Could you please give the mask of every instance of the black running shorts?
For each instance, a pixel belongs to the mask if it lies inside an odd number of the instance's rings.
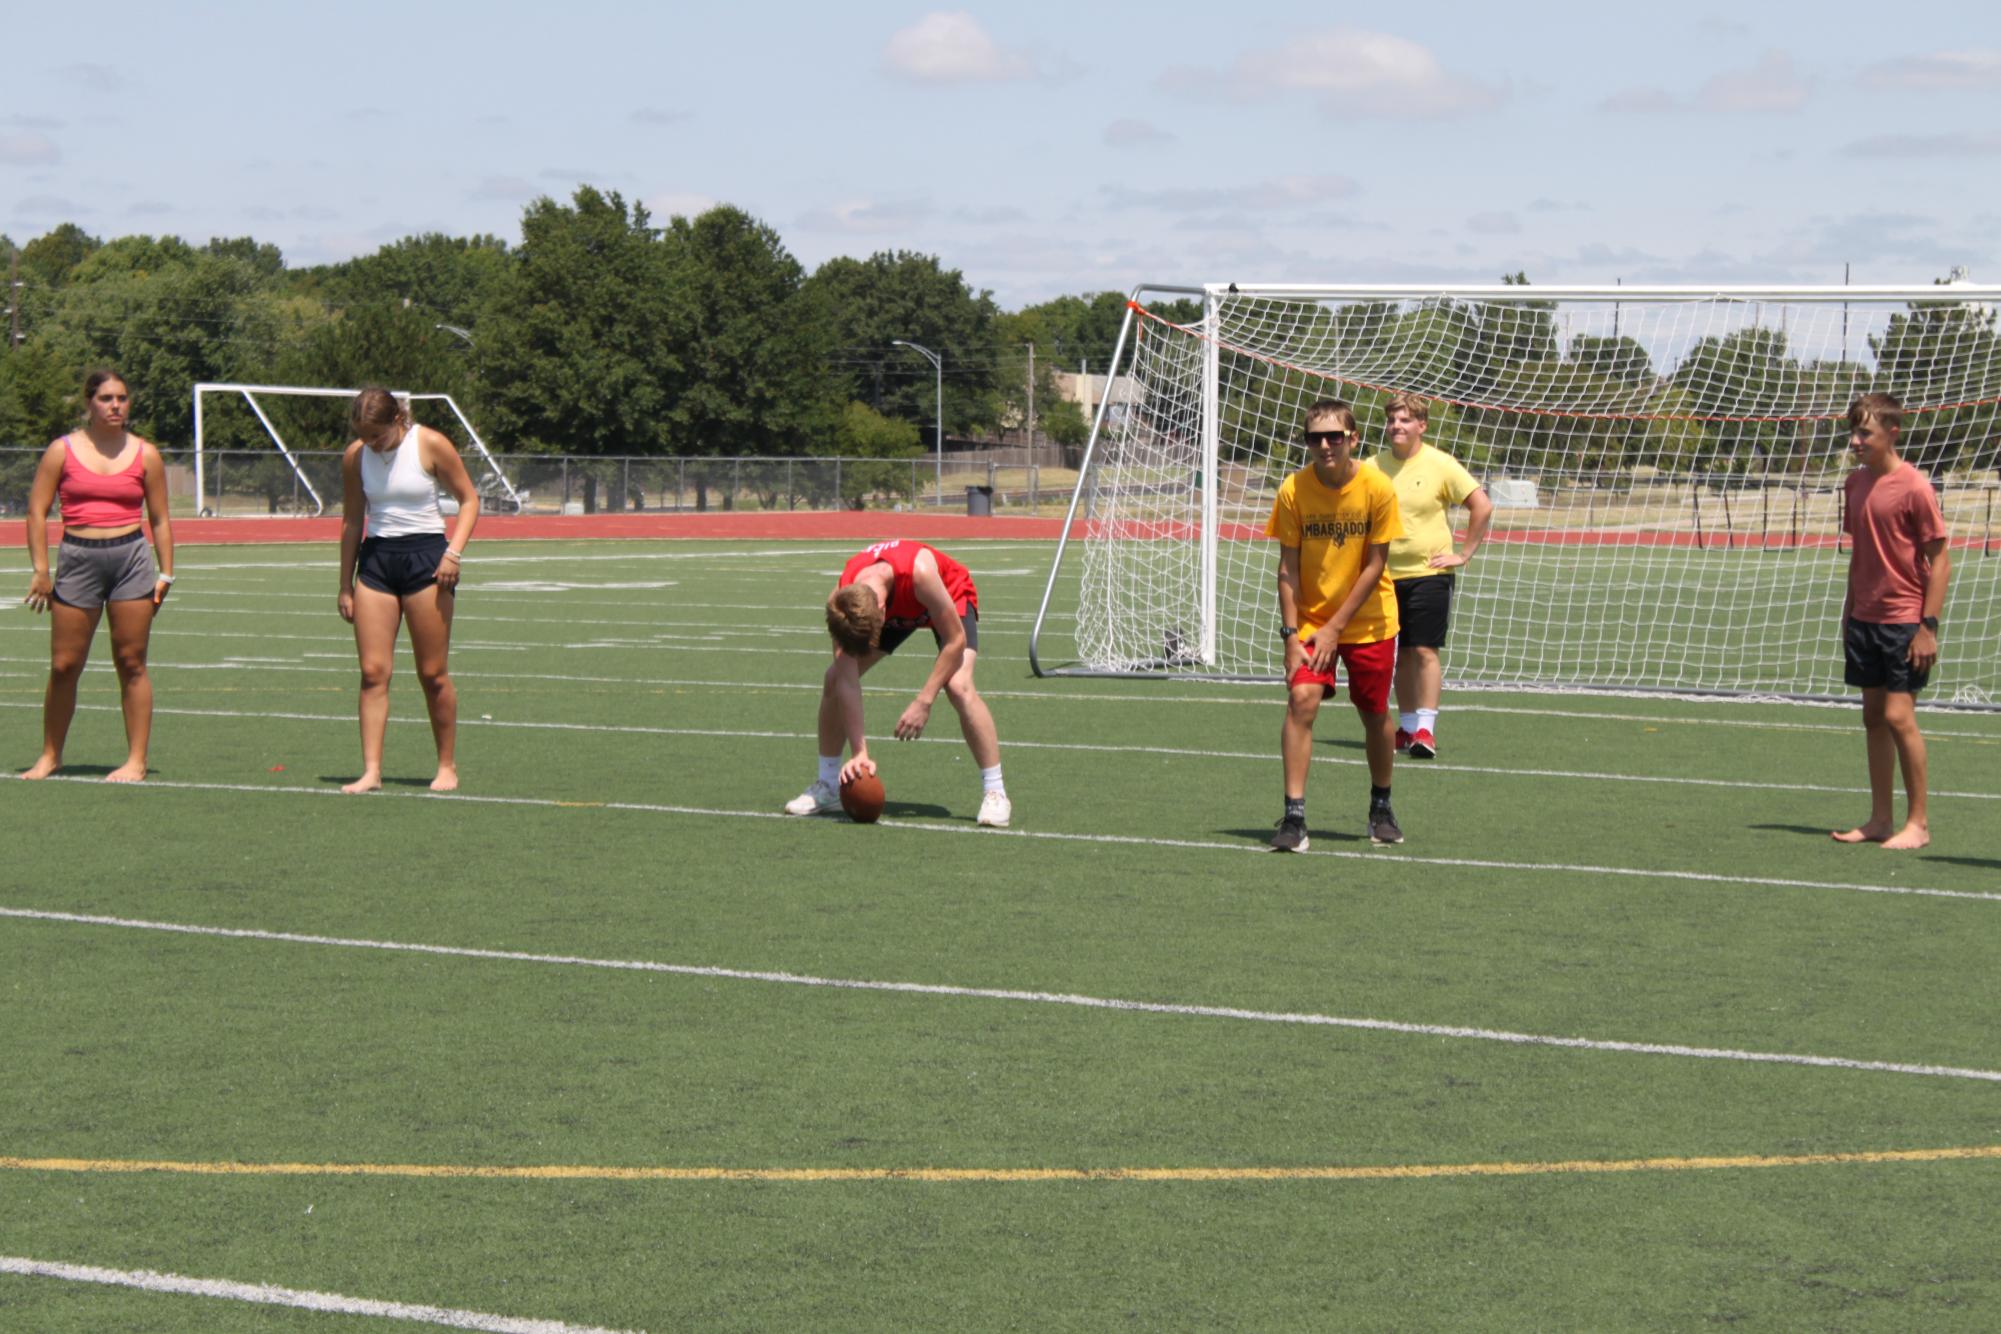
[[[1864,688],[1882,688],[1892,692],[1914,694],[1926,686],[1930,672],[1913,670],[1909,661],[1909,647],[1920,627],[1919,623],[1873,623],[1850,618],[1844,623],[1845,680],[1848,685]]]
[[[448,544],[444,533],[387,537],[368,537],[362,542],[357,559],[356,578],[369,588],[398,597],[414,594],[434,584],[438,568]]]
[[[1441,649],[1446,641],[1455,576],[1450,572],[1397,580],[1393,584],[1397,600],[1400,628],[1397,645],[1403,649],[1420,648]]]
[[[936,627],[927,621],[923,625],[902,623],[885,623],[878,641],[878,650],[886,655],[891,654],[919,628],[931,627],[935,639],[939,638]],[[965,632],[967,650],[978,652],[978,613],[976,608],[968,607],[962,611],[961,617]]]

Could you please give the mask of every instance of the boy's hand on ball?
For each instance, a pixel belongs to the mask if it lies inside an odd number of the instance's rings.
[[[860,753],[848,760],[841,768],[839,778],[840,784],[847,784],[861,774],[875,775],[877,771],[874,762],[864,753]]]

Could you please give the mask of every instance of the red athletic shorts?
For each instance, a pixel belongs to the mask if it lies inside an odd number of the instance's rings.
[[[1351,702],[1362,712],[1372,714],[1384,713],[1388,707],[1396,654],[1396,641],[1394,637],[1366,644],[1341,644],[1336,647],[1336,659],[1347,667]],[[1323,687],[1323,698],[1335,694],[1336,680],[1332,667],[1326,672],[1314,672],[1308,663],[1302,663],[1289,680],[1289,686],[1317,684]]]

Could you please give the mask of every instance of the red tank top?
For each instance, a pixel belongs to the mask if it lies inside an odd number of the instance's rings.
[[[850,587],[863,570],[878,562],[889,564],[893,574],[892,589],[885,608],[885,624],[898,628],[921,628],[931,625],[929,613],[915,595],[912,571],[913,562],[922,551],[930,550],[948,594],[962,618],[969,609],[977,609],[977,592],[971,576],[965,567],[943,553],[922,543],[905,540],[894,540],[873,545],[849,560],[839,579],[838,587]]]
[[[128,527],[141,523],[144,509],[144,448],[140,449],[129,466],[110,476],[93,472],[77,456],[71,439],[66,435],[62,441],[65,450],[58,492],[62,520],[66,527]]]

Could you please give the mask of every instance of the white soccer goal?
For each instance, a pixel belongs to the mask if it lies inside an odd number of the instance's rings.
[[[206,482],[204,396],[212,393],[241,394],[302,487],[315,517],[324,511],[326,502],[258,400],[258,395],[353,399],[359,389],[204,382],[193,386],[194,442],[194,475],[198,515],[211,515]],[[482,491],[492,490],[518,512],[525,503],[452,395],[391,391],[406,403],[443,402],[463,428],[470,444],[485,466],[487,474]]]
[[[1326,396],[1355,404],[1368,456],[1384,445],[1383,406],[1395,392],[1421,394],[1431,405],[1427,442],[1455,454],[1487,487],[1497,509],[1489,543],[1460,577],[1445,670],[1452,684],[1841,698],[1840,616],[1848,552],[1841,525],[1842,479],[1852,467],[1845,413],[1857,393],[1886,389],[1905,403],[1903,454],[1933,478],[1951,531],[1952,578],[1932,699],[1979,706],[2001,701],[2001,372],[2000,287],[1954,284],[1915,288],[1728,288],[1149,286],[1134,291],[1113,368],[1124,381],[1100,408],[1065,531],[1030,642],[1037,674],[1106,674],[1277,680],[1282,661],[1274,584],[1276,552],[1262,533],[1279,482],[1307,462],[1298,437],[1303,406]],[[1172,299],[1199,303],[1199,319],[1173,324],[1154,309]]]

